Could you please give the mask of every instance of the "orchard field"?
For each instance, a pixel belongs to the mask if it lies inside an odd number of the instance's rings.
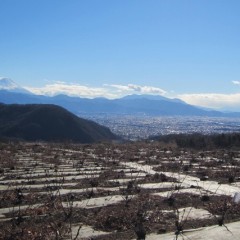
[[[173,144],[165,144],[153,142],[139,142],[119,144],[100,143],[91,145],[30,143],[16,142],[0,143],[0,239],[94,239],[98,240],[119,239],[212,239],[239,239],[240,204],[236,193],[240,192],[240,152],[236,149],[215,149],[207,151],[202,150],[182,149]]]

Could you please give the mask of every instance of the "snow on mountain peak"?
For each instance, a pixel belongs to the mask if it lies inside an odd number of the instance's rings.
[[[15,82],[8,78],[0,78],[0,89],[8,90],[12,90],[20,87],[15,83]]]
[[[30,93],[30,92],[23,88],[19,85],[9,78],[0,77],[0,90],[5,90],[13,92],[24,93]]]

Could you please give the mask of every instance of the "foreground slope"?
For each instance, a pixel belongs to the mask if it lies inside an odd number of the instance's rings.
[[[22,105],[14,104],[10,105],[0,104],[0,137],[23,139],[23,140],[32,141],[40,140],[45,141],[71,141],[83,143],[91,143],[104,140],[112,140],[117,138],[109,129],[98,124],[92,121],[86,120],[78,117],[61,107],[53,105],[34,104],[28,105]]]

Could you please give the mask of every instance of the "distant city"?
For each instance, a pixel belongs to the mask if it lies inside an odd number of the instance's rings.
[[[95,121],[100,124],[106,126],[110,128],[112,132],[122,137],[127,140],[134,140],[146,139],[151,136],[172,134],[189,133],[199,133],[206,134],[219,133],[223,133],[240,132],[240,118],[212,117],[185,117],[181,116],[171,117],[157,117],[141,116],[119,115],[115,116],[102,114],[103,115],[82,115],[80,116]]]

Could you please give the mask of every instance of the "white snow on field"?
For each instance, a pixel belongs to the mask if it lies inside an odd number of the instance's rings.
[[[176,185],[177,188],[178,186],[182,188],[187,187],[191,187],[188,185],[175,182],[161,182],[159,183],[150,183],[142,184],[138,184],[139,187],[145,189],[157,189],[161,188],[159,189],[169,188],[174,189]]]
[[[28,189],[40,189],[48,187],[51,188],[58,187],[62,188],[60,187],[68,187],[77,185],[77,183],[72,183],[68,182],[70,183],[60,183],[38,184],[25,184],[17,186],[10,186],[5,189],[1,189],[4,190],[13,190],[19,187],[19,188]]]
[[[113,182],[121,184],[130,182],[131,181],[137,180],[141,178],[139,177],[134,177],[136,178],[131,178],[117,179],[111,179],[107,181],[112,182]]]
[[[198,209],[193,207],[185,207],[187,208],[182,208],[178,210],[179,212],[179,218],[180,222],[182,220],[199,219],[209,219],[214,217],[211,213],[206,210],[202,209]]]
[[[60,181],[60,182],[76,180],[84,179],[95,178],[99,177],[99,174],[94,174],[96,175],[81,175],[63,176],[57,177],[39,178],[33,180],[37,183],[42,182],[50,183],[54,181]],[[15,184],[20,183],[27,182],[27,179],[25,178],[21,178],[23,179],[18,179],[8,180],[0,181],[0,185],[1,183],[6,184]]]
[[[5,214],[9,213],[13,213],[19,211],[19,207],[9,207],[7,208],[0,208],[0,218],[5,218]],[[35,208],[43,206],[42,204],[35,204],[33,205],[24,205],[20,206],[20,210],[24,210],[28,209]]]
[[[157,240],[161,239],[168,240],[174,240],[176,239],[181,240],[185,239],[196,240],[239,240],[240,238],[240,230],[239,225],[240,227],[240,222],[234,222],[232,223],[226,224],[228,230],[223,226],[214,226],[203,228],[191,230],[187,230],[185,231],[176,238],[176,237],[175,233],[159,234],[151,234],[147,235],[146,239],[149,240]]]
[[[240,192],[240,187],[232,185],[226,184],[219,184],[218,182],[214,181],[201,181],[199,178],[177,173],[167,172],[163,172],[166,176],[175,178],[180,182],[184,184],[188,184],[190,186],[200,187],[210,192],[215,194],[233,196],[235,192]],[[161,173],[162,172],[157,172],[153,170],[151,166],[147,165],[142,165],[137,163],[133,163],[124,162],[122,165],[137,169],[137,170],[144,171],[149,174],[153,175],[157,173]]]
[[[4,185],[0,185],[0,189],[1,191],[4,190],[8,190],[10,188],[8,186]]]
[[[91,239],[91,237],[103,235],[106,235],[110,233],[101,231],[94,230],[91,226],[87,226],[85,225],[81,226],[81,225],[82,224],[77,225],[74,225],[72,228],[72,232],[73,238],[77,236],[77,233],[79,229],[79,225],[80,226],[82,227],[80,229],[79,234],[77,239],[81,239],[85,238],[87,239]],[[70,238],[68,239],[70,240]]]
[[[155,195],[163,197],[170,197],[171,195],[183,193],[188,193],[201,196],[205,194],[210,194],[207,191],[198,189],[190,188],[188,189],[186,189],[174,190],[162,192],[154,193],[152,194]]]
[[[93,208],[102,207],[110,205],[117,203],[118,203],[124,200],[124,197],[120,195],[113,195],[115,196],[110,196],[94,198],[84,200],[80,201],[74,201],[73,203],[73,207],[86,208]],[[67,207],[67,203],[63,203],[63,206],[66,207]],[[128,196],[131,198],[134,196]]]
[[[111,192],[118,191],[119,189],[119,187],[112,188],[108,188],[100,187],[97,188],[93,187],[95,188],[91,188],[75,189],[67,189],[67,188],[51,191],[52,194],[58,194],[62,195],[67,194],[74,194],[87,193],[93,191],[94,193],[98,193],[97,192],[102,190],[103,191],[107,191]],[[50,192],[44,191],[40,192],[37,193],[39,194],[47,194]]]
[[[134,172],[136,173],[125,173],[125,176],[128,177],[145,177],[146,175],[146,173],[138,172]]]

